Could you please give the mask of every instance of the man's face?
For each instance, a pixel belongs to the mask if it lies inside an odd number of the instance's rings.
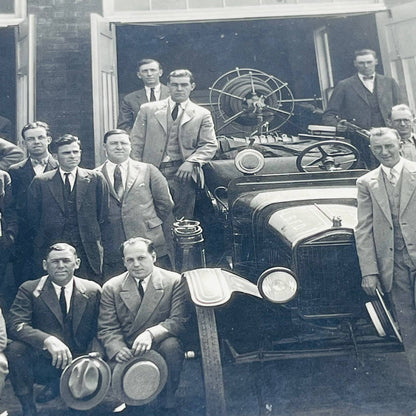
[[[146,87],[153,87],[159,84],[159,80],[163,73],[163,70],[159,68],[158,63],[154,62],[148,63],[150,64],[141,65],[137,73],[137,77],[142,80]]]
[[[43,260],[43,266],[44,270],[48,273],[53,282],[60,286],[64,286],[70,281],[74,274],[74,271],[79,268],[80,264],[80,259],[75,256],[72,251],[68,248],[63,250],[57,251],[51,251],[48,256],[46,260]]]
[[[393,133],[387,133],[382,136],[375,136],[371,137],[370,142],[370,147],[372,152],[378,161],[383,165],[390,168],[395,166],[399,162],[400,156],[399,152],[401,147],[400,141],[398,139]]]
[[[78,166],[81,160],[81,150],[77,142],[73,142],[73,143],[66,145],[61,146],[57,149],[57,153],[54,154],[55,159],[57,159],[62,170],[68,172],[72,171],[76,167]]]
[[[413,123],[413,117],[411,112],[407,110],[396,110],[392,112],[391,119],[391,127],[397,130],[402,138],[406,139],[410,137],[412,133]]]
[[[48,146],[51,141],[51,137],[47,135],[46,129],[42,127],[38,127],[31,129],[24,131],[24,142],[28,152],[29,156],[35,158],[42,158],[47,156],[48,152]]]
[[[171,77],[168,83],[169,91],[170,91],[170,95],[173,101],[179,103],[186,101],[189,97],[191,92],[195,89],[195,83],[191,83],[189,77]]]
[[[124,250],[124,256],[123,260],[126,268],[130,275],[136,279],[143,279],[149,275],[150,275],[153,270],[154,264],[156,260],[156,256],[148,252],[146,244],[142,242],[136,242],[136,243],[126,246]]]
[[[108,159],[112,162],[116,164],[120,164],[128,159],[131,151],[131,146],[129,136],[126,134],[119,133],[121,134],[115,134],[107,137],[107,141],[104,146]]]
[[[375,72],[375,68],[378,62],[378,61],[372,54],[369,54],[365,55],[357,56],[354,61],[354,65],[358,72],[363,75],[366,76],[372,76]]]

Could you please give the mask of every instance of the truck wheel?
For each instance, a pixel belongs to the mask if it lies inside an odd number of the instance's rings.
[[[203,376],[204,382],[206,406],[206,416],[226,416],[226,409],[224,387],[220,352],[216,322],[214,309],[210,308],[204,308],[196,306],[196,312],[197,318],[201,352]]]

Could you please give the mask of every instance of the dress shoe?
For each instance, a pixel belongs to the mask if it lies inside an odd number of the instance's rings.
[[[58,396],[59,394],[59,385],[56,383],[53,383],[46,385],[39,393],[36,397],[36,402],[39,403],[46,403],[52,400]]]

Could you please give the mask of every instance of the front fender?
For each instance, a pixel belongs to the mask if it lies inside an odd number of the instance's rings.
[[[203,269],[197,269],[185,272],[183,274],[187,281],[193,303],[198,306],[205,307],[215,307],[220,306],[228,302],[234,292],[240,292],[262,298],[255,284],[231,272],[217,268],[205,268]]]

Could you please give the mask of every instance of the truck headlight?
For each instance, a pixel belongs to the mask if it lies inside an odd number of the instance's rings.
[[[275,267],[269,269],[262,273],[258,280],[257,285],[259,292],[263,297],[271,302],[278,303],[286,303],[294,298],[298,290],[298,283],[295,274],[289,269],[281,267]]]

